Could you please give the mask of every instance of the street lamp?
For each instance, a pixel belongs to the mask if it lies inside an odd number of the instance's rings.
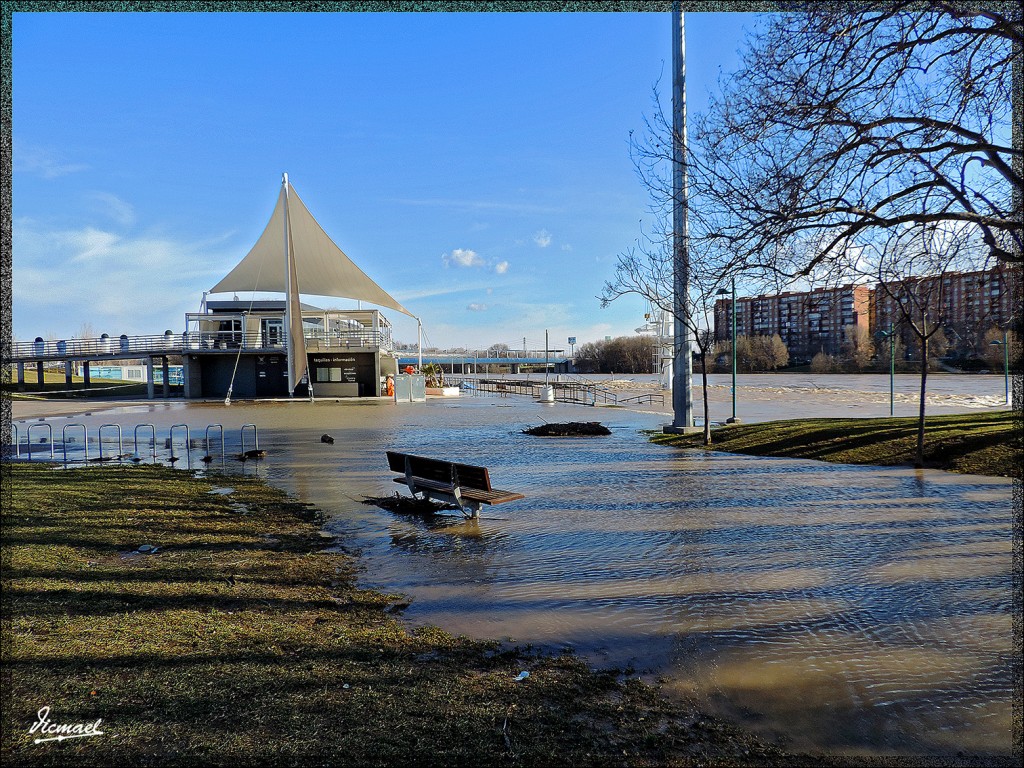
[[[991,341],[989,345],[996,346],[1002,346],[1004,353],[1004,377],[1005,399],[1005,404],[1009,406],[1010,402],[1009,371],[1008,356],[1009,347],[1008,342],[1008,333],[1004,331],[1002,341],[996,340]]]
[[[895,333],[893,323],[890,322],[889,331],[880,331],[877,335],[882,338],[888,338],[890,341],[890,416],[894,416],[894,383],[895,361]]]
[[[717,295],[731,295],[731,324],[732,330],[731,334],[732,380],[732,414],[731,418],[727,419],[725,423],[740,423],[736,413],[736,406],[737,394],[736,385],[737,363],[736,336],[736,296],[735,277],[733,277],[731,283],[731,292],[721,289],[717,291]]]

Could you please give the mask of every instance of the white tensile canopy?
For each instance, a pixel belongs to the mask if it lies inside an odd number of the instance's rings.
[[[413,318],[411,313],[366,275],[326,234],[289,184],[285,181],[270,221],[258,241],[237,266],[212,288],[211,292],[233,292],[260,291],[288,293],[288,283],[284,255],[286,218],[299,287],[306,293],[359,300],[399,311]]]
[[[288,385],[290,395],[306,370],[306,356],[299,301],[301,286],[316,295],[354,299],[397,310],[411,317],[415,317],[362,271],[326,234],[291,187],[285,174],[278,200],[270,220],[261,237],[239,264],[211,289],[211,293],[248,291],[279,292],[286,294],[286,312],[288,331]]]

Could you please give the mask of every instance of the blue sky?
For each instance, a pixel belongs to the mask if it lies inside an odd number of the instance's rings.
[[[628,137],[652,111],[652,88],[659,79],[667,105],[671,86],[671,21],[669,13],[271,14],[19,13],[13,15],[13,326],[15,340],[103,333],[153,334],[184,330],[184,314],[250,250],[271,216],[283,171],[326,232],[367,273],[422,320],[427,343],[437,346],[542,345],[548,329],[553,347],[631,333],[643,322],[643,300],[627,297],[602,310],[596,297],[613,272],[616,255],[635,242],[648,201],[629,160]],[[688,109],[700,110],[720,74],[737,66],[744,28],[753,28],[756,14],[686,14]],[[415,342],[415,322],[389,311],[397,340]],[[305,293],[303,301],[324,307],[354,307],[350,301]]]

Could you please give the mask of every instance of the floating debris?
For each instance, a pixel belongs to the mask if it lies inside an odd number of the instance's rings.
[[[328,434],[323,434],[319,440],[323,443],[330,444],[334,444],[335,440],[333,437]]]
[[[159,547],[152,545],[144,544],[139,546],[136,551],[143,554],[154,554],[159,551]]]
[[[567,423],[559,423],[547,424],[523,430],[523,433],[535,436],[606,436],[611,434],[610,430],[599,422],[571,422]]]

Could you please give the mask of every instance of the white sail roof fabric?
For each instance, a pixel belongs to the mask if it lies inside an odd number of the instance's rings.
[[[311,294],[353,299],[396,310],[414,318],[411,313],[366,275],[328,236],[313,217],[290,185],[287,194],[283,184],[278,200],[268,225],[255,245],[236,267],[212,288],[211,292],[237,292],[248,291],[287,292],[287,277],[284,251],[285,213],[286,204],[297,279],[301,291]]]

